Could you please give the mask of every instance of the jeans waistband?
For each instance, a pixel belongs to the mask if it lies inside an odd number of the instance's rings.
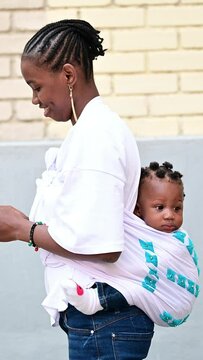
[[[117,290],[109,285],[105,283],[96,282],[95,284],[98,290],[98,293],[101,306],[107,311],[113,311],[122,309],[130,307],[130,306],[124,296]],[[143,311],[137,307],[138,311],[138,312],[142,313]]]

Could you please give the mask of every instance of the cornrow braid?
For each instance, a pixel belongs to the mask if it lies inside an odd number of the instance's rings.
[[[173,166],[171,163],[167,162],[165,162],[161,165],[160,166],[158,162],[151,162],[149,166],[141,168],[141,173],[140,182],[141,182],[146,178],[151,176],[154,175],[158,178],[162,179],[167,177],[172,180],[179,183],[179,184],[183,185],[182,180],[182,175],[181,173],[177,171],[173,171]]]
[[[83,67],[84,73],[87,80],[91,78],[93,73],[93,66],[92,61],[96,59],[99,56],[104,56],[106,49],[103,49],[102,43],[104,39],[99,36],[100,31],[96,30],[87,22],[83,20],[71,19],[68,19],[48,24],[42,28],[28,41],[23,50],[22,57],[27,57],[34,58],[41,65],[47,65],[53,71],[60,71],[65,63],[76,63]]]

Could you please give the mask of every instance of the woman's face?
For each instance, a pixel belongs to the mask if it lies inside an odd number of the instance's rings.
[[[21,64],[21,71],[24,78],[27,83],[31,88],[33,93],[32,98],[32,103],[39,106],[40,108],[44,109],[44,116],[49,117],[57,121],[66,121],[70,119],[72,113],[71,108],[70,101],[67,84],[67,79],[63,70],[58,72],[54,72],[49,70],[44,67],[40,67],[35,64],[33,60],[27,59],[22,59]]]

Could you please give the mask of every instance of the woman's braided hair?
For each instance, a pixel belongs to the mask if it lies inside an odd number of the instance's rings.
[[[66,19],[46,25],[37,32],[26,44],[21,57],[28,57],[33,58],[41,65],[48,65],[51,71],[60,71],[65,63],[77,63],[83,68],[86,79],[89,80],[93,74],[93,68],[92,61],[99,56],[104,56],[105,52],[102,46],[103,39],[99,35],[100,31],[96,30],[87,22],[83,20],[72,19],[70,20]]]
[[[171,179],[171,180],[176,182],[182,185],[183,186],[182,178],[182,174],[180,172],[176,171],[173,170],[173,166],[171,163],[167,162],[165,162],[161,165],[160,166],[158,162],[152,162],[146,167],[142,167],[141,170],[140,182],[143,182],[144,179],[153,175],[160,179],[167,178]]]

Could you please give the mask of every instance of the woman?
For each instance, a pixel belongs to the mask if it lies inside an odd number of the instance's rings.
[[[71,306],[65,311],[53,314],[53,324],[57,324],[60,315],[60,326],[68,333],[69,343],[69,360],[87,359],[127,359],[140,360],[146,358],[151,342],[154,324],[138,307],[132,305],[131,289],[125,279],[115,282],[116,270],[110,278],[108,264],[112,270],[115,262],[118,269],[125,245],[123,222],[124,210],[133,211],[136,202],[140,171],[140,162],[137,147],[133,136],[120,118],[105,105],[100,97],[94,81],[92,61],[104,53],[99,32],[88,23],[81,20],[64,20],[44,26],[27,43],[22,54],[21,65],[22,75],[33,91],[32,103],[44,109],[44,115],[58,121],[70,121],[74,125],[59,149],[50,149],[46,155],[46,169],[38,183],[37,192],[29,218],[18,210],[7,206],[0,207],[0,241],[5,242],[19,239],[40,250],[41,259],[45,267],[45,282],[47,293],[53,290],[56,284],[64,278],[67,274],[82,286],[98,286],[100,301],[105,311],[98,312],[92,316],[85,315]],[[56,292],[55,296],[58,301],[61,293]]]

